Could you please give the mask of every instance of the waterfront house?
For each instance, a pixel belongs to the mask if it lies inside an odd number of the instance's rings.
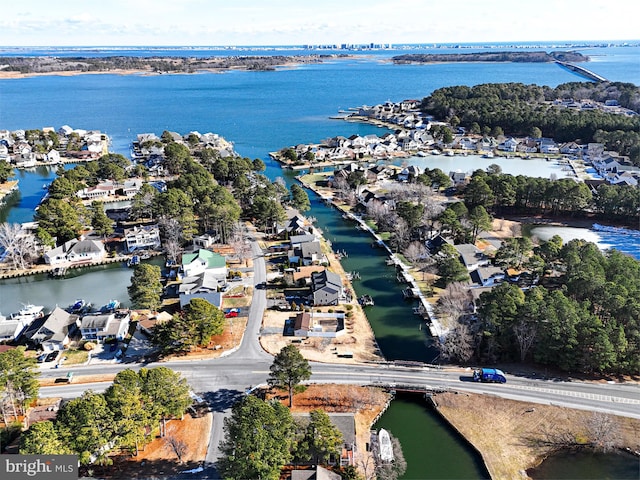
[[[554,155],[559,153],[559,148],[553,139],[547,138],[539,138],[539,149],[540,153],[545,154],[550,154]]]
[[[519,143],[515,138],[511,137],[510,137],[498,145],[497,149],[502,151],[509,152],[515,152],[517,151],[517,147]]]
[[[0,342],[11,342],[19,339],[19,338],[28,326],[33,322],[34,318],[19,317],[15,319],[0,319]]]
[[[356,445],[356,438],[357,432],[356,427],[355,418],[353,413],[328,413],[329,418],[334,427],[338,429],[342,435],[343,443],[339,446],[339,450],[329,458],[329,464],[344,467],[351,465],[355,465]],[[295,413],[294,416],[295,422],[303,427],[309,422],[309,413]],[[313,478],[329,480],[332,477],[322,477],[318,476]],[[315,460],[313,457],[309,463],[315,464]],[[310,477],[301,477],[306,479]]]
[[[137,226],[124,230],[124,237],[126,252],[132,252],[141,249],[156,249],[161,247],[160,233],[158,225],[149,225],[147,226]]]
[[[344,297],[344,293],[341,278],[338,274],[325,270],[321,272],[316,272],[311,274],[312,288],[312,295],[313,305],[338,305],[339,301]]]
[[[453,246],[459,254],[462,262],[468,271],[473,271],[480,267],[489,263],[489,259],[473,244],[460,244]]]
[[[226,279],[227,271],[226,260],[224,256],[206,249],[200,249],[196,252],[183,254],[181,263],[184,277],[195,276],[205,272],[205,270],[211,270],[215,276],[222,279]]]
[[[102,260],[105,254],[104,244],[102,242],[95,240],[90,240],[87,239],[78,241],[69,249],[66,256],[68,261],[73,262],[93,262]]]
[[[285,227],[285,231],[286,231],[288,235],[304,235],[308,233],[308,227],[304,219],[296,215],[289,219]]]
[[[79,325],[78,315],[68,313],[60,307],[56,307],[49,315],[35,320],[26,330],[23,335],[29,343],[40,347],[43,351],[48,352],[63,350],[70,342],[71,337],[75,334]]]
[[[559,148],[560,153],[561,153],[565,155],[577,155],[581,153],[582,151],[582,146],[578,144],[575,142],[569,142],[562,144]]]
[[[58,150],[54,149],[51,149],[46,155],[45,159],[47,163],[53,164],[57,164],[61,162],[61,156]]]
[[[76,193],[76,196],[84,200],[93,200],[115,195],[116,194],[117,186],[114,182],[110,181],[104,181],[92,187],[88,187],[81,190]]]
[[[99,343],[114,339],[120,341],[124,339],[128,332],[130,321],[130,316],[128,312],[114,312],[116,313],[89,315],[85,315],[82,319],[80,325],[80,329],[83,340],[96,341]]]
[[[59,246],[44,253],[43,257],[46,264],[53,265],[69,262],[98,261],[104,257],[105,251],[103,243],[95,240],[82,240],[72,239]]]

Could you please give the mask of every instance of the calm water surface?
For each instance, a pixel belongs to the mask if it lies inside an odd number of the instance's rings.
[[[490,478],[479,454],[468,445],[465,440],[434,412],[427,405],[426,401],[419,395],[399,395],[391,404],[389,408],[373,428],[376,429],[383,428],[399,439],[408,467],[403,479],[426,479],[486,479]]]
[[[528,475],[535,480],[585,480],[589,479],[598,480],[604,479],[619,480],[635,480],[640,479],[640,458],[625,452],[601,453],[581,450],[577,451],[561,452],[546,459],[539,467],[527,471]]]
[[[285,175],[268,156],[268,152],[299,143],[315,143],[337,135],[385,133],[376,127],[328,119],[343,108],[428,96],[436,88],[451,85],[472,85],[491,82],[518,82],[553,86],[584,79],[552,64],[470,64],[392,65],[386,61],[393,52],[360,55],[356,58],[269,72],[233,72],[218,74],[143,76],[85,75],[70,77],[38,77],[15,80],[0,80],[0,129],[25,129],[67,125],[77,128],[102,130],[112,138],[112,151],[128,155],[130,143],[138,133],[172,130],[183,134],[193,130],[218,133],[233,142],[240,155],[264,159],[270,179]],[[403,302],[392,269],[385,265],[382,251],[370,248],[371,239],[314,199],[310,216],[315,216],[336,250],[345,250],[344,268],[348,271],[360,271],[363,280],[355,284],[356,292],[374,295],[376,305],[366,311],[386,358],[431,361],[435,354],[417,318],[412,315],[411,304]],[[409,468],[406,478],[486,478],[486,472],[478,465],[476,455],[459,439],[451,440],[451,432],[423,404],[399,399],[382,418],[379,426],[387,426],[403,443]],[[85,297],[95,303],[106,303],[111,297],[126,302],[130,271],[116,265],[97,274],[53,281],[38,277],[0,282],[0,312],[12,312],[23,302],[65,306],[78,297]],[[590,67],[608,78],[640,84],[639,47],[592,50],[599,55]],[[10,221],[29,221],[32,207],[42,194],[41,185],[51,180],[47,173],[33,179],[38,191],[25,189],[18,209],[9,211]],[[95,50],[94,55],[122,54],[121,50]],[[56,52],[61,55],[79,55],[76,51]],[[459,163],[447,169],[467,169]],[[197,55],[216,55],[208,49]],[[134,49],[141,55],[158,54]]]

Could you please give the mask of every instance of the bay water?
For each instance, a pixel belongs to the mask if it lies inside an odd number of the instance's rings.
[[[324,63],[277,69],[269,72],[248,72],[204,73],[192,75],[114,75],[42,76],[22,79],[0,80],[0,129],[25,129],[67,125],[77,128],[102,130],[112,138],[112,151],[128,155],[130,143],[139,133],[169,130],[185,134],[191,131],[218,133],[234,143],[236,151],[244,156],[263,159],[267,166],[267,175],[272,178],[283,176],[290,179],[268,156],[268,152],[299,143],[315,143],[337,135],[385,133],[377,127],[329,119],[338,112],[353,107],[427,96],[433,89],[450,85],[472,85],[491,82],[518,82],[553,86],[583,79],[553,64],[469,64],[394,65],[388,62],[391,51],[369,52],[347,59],[332,59]],[[412,316],[411,304],[404,303],[392,269],[384,266],[384,253],[370,247],[371,240],[314,198],[309,216],[315,216],[336,250],[344,250],[350,255],[343,260],[345,269],[359,271],[363,280],[354,285],[358,294],[371,293],[377,304],[367,312],[383,352],[390,359],[433,361],[435,353],[417,318]],[[14,311],[15,301],[65,305],[78,296],[56,291],[69,285],[67,292],[78,292],[73,278],[55,283],[47,279],[33,278],[0,282],[0,312]],[[588,67],[610,79],[640,84],[639,47],[616,47],[588,49],[598,57]],[[405,478],[438,478],[462,456],[474,463],[474,454],[459,441],[462,453],[432,456],[421,449],[406,455],[412,469]],[[104,269],[103,275],[119,274],[109,281],[91,287],[87,279],[102,275],[84,275],[81,283],[91,289],[92,294],[124,300],[130,272],[119,265]],[[7,212],[11,221],[27,221],[35,195],[23,193],[17,210]],[[405,428],[389,427],[399,438],[414,438],[414,426],[410,421]],[[456,478],[481,478],[485,475],[473,465],[456,474]],[[422,433],[437,442],[441,435],[426,427]],[[118,54],[119,49],[101,49],[95,55]],[[138,55],[153,55],[158,51],[137,48]],[[58,54],[71,56],[72,49],[61,49]],[[439,462],[441,466],[431,475],[428,469]],[[36,181],[45,183],[51,179],[47,174]]]

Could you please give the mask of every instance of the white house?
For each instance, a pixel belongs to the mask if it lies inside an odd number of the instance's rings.
[[[114,313],[93,315],[86,315],[81,319],[80,329],[83,340],[93,340],[102,343],[110,339],[115,339],[119,341],[123,340],[128,332],[130,320],[130,315],[126,312],[118,312]]]
[[[517,148],[519,142],[515,139],[511,137],[506,140],[500,144],[498,145],[498,149],[502,151],[511,152],[516,152]]]
[[[182,266],[184,277],[198,276],[206,270],[212,270],[215,276],[222,279],[226,278],[227,270],[225,257],[217,253],[215,253],[205,249],[201,249],[194,253],[183,254],[182,259]]]
[[[70,248],[67,254],[67,260],[71,262],[92,262],[101,260],[105,254],[104,244],[102,242],[94,240],[80,240]]]
[[[138,249],[155,249],[161,247],[160,233],[157,225],[151,225],[147,226],[137,226],[124,230],[124,235],[125,247],[128,252],[132,252]]]
[[[45,263],[50,265],[54,265],[62,263],[67,262],[67,254],[70,248],[79,241],[76,239],[72,239],[57,247],[45,252],[43,256]]]
[[[46,155],[46,160],[48,163],[55,164],[60,163],[61,159],[61,157],[59,151],[55,149],[51,149]]]

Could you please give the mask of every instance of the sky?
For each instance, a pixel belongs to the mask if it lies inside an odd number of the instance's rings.
[[[205,46],[258,45],[409,44],[547,41],[581,41],[640,40],[640,3],[636,0],[27,0],[3,1],[0,19],[0,46]]]

